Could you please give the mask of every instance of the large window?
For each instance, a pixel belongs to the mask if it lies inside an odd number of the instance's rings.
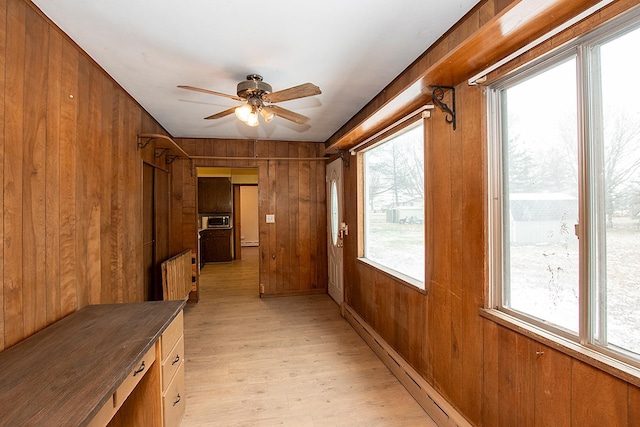
[[[424,138],[422,122],[418,122],[386,140],[363,152],[364,181],[364,258],[420,288],[424,288],[424,167]]]
[[[633,54],[640,45],[640,26],[612,29],[579,41],[565,50],[495,84],[490,91],[491,136],[490,153],[491,189],[491,260],[492,307],[591,350],[640,366],[640,102],[640,86],[636,84],[640,60]]]

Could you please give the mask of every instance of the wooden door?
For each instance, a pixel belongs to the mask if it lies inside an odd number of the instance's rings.
[[[162,286],[161,263],[170,256],[169,247],[169,211],[170,198],[169,193],[169,172],[144,162],[143,167],[143,240],[144,300],[162,300]]]
[[[342,208],[342,159],[336,159],[328,165],[326,170],[327,176],[327,197],[328,243],[328,291],[330,295],[339,305],[344,301],[343,281],[343,234],[345,231],[342,226],[343,217]]]

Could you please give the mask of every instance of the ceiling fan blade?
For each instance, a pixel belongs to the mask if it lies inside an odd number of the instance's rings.
[[[310,119],[305,116],[283,108],[278,106],[273,105],[269,105],[262,108],[269,110],[278,116],[283,118],[294,122],[298,124],[303,124],[307,123]]]
[[[300,85],[274,92],[266,95],[268,102],[275,103],[285,101],[317,95],[322,93],[319,87],[311,83],[305,83]]]
[[[234,112],[237,107],[233,107],[223,111],[204,118],[205,120],[216,119],[221,118],[234,113]]]
[[[178,88],[190,90],[208,94],[210,94],[224,97],[239,101],[243,101],[245,100],[237,96],[231,95],[226,94],[209,90],[190,86],[182,85],[177,85]]]

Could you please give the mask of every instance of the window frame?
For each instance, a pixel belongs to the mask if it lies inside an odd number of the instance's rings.
[[[602,330],[596,332],[599,307],[597,297],[599,287],[597,275],[602,273],[598,260],[602,241],[598,221],[603,209],[601,201],[603,186],[589,171],[594,171],[602,160],[602,153],[592,148],[603,139],[601,101],[597,85],[601,83],[597,75],[592,74],[595,66],[599,64],[599,57],[594,53],[599,47],[632,31],[640,29],[640,11],[636,10],[621,17],[554,50],[498,79],[487,87],[487,201],[487,260],[488,274],[485,308],[480,311],[482,315],[504,326],[509,327],[631,383],[640,385],[640,356],[607,342],[598,343]],[[578,201],[579,209],[577,234],[579,241],[578,269],[579,283],[579,328],[577,335],[503,306],[503,281],[505,265],[502,258],[505,253],[503,227],[505,218],[503,194],[504,171],[502,153],[504,146],[503,137],[504,112],[501,106],[501,95],[502,91],[562,63],[572,57],[576,57],[578,165]]]
[[[504,251],[503,221],[509,216],[504,214],[503,184],[504,166],[502,155],[503,142],[502,137],[503,117],[502,110],[494,112],[495,118],[492,113],[500,103],[501,91],[540,74],[549,69],[575,58],[578,64],[576,48],[572,48],[552,57],[545,57],[533,63],[523,71],[513,74],[491,85],[488,92],[489,112],[488,120],[490,181],[488,186],[489,200],[496,204],[489,209],[489,259],[492,264],[489,270],[489,283],[493,284],[489,289],[487,307],[496,308],[521,321],[529,322],[539,328],[549,330],[565,339],[572,340],[573,335],[569,332],[507,307],[503,307],[504,296],[503,287],[504,266],[502,262]],[[581,218],[578,223],[583,223]]]
[[[357,261],[373,268],[404,285],[421,293],[426,293],[426,270],[423,274],[422,280],[417,279],[369,258],[365,257],[366,239],[366,218],[367,202],[365,176],[366,165],[364,160],[366,152],[382,145],[392,140],[415,127],[422,126],[423,154],[422,158],[424,170],[426,176],[426,147],[425,141],[426,117],[423,112],[424,108],[420,108],[416,113],[407,116],[398,121],[398,124],[393,126],[368,142],[359,146],[356,152],[358,168],[358,228],[359,232]],[[425,253],[428,249],[426,243],[426,193],[428,189],[424,186],[425,196],[423,202],[423,211],[425,216],[423,238]],[[423,261],[426,269],[426,256]],[[424,175],[423,180],[426,184],[426,179]]]

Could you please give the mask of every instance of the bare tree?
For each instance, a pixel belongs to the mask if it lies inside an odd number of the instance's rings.
[[[638,183],[640,168],[640,118],[633,119],[626,114],[622,112],[612,116],[606,115],[604,127],[603,160],[607,223],[608,228],[613,226],[613,215],[618,208],[631,209],[631,203],[634,192],[638,191]]]
[[[424,156],[422,132],[420,127],[409,131],[367,153],[367,175],[369,207],[373,210],[374,200],[383,195],[388,194],[387,200],[397,206],[406,198],[424,197]]]

